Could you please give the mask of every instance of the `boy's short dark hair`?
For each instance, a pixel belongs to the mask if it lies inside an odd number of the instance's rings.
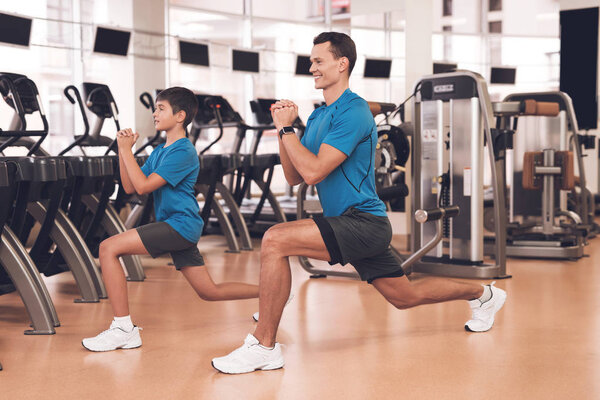
[[[186,115],[183,125],[185,129],[189,123],[191,123],[198,109],[198,102],[195,94],[187,88],[179,87],[171,87],[160,92],[156,97],[156,101],[168,101],[172,109],[174,114],[180,111],[185,111]]]
[[[343,57],[348,58],[349,64],[348,75],[350,76],[356,62],[357,56],[355,43],[348,35],[338,32],[323,32],[314,38],[313,43],[315,45],[330,42],[330,50],[336,59]]]

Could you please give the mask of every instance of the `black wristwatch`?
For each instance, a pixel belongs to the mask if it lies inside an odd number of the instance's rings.
[[[279,130],[279,135],[281,139],[285,134],[295,134],[295,131],[293,127],[291,126],[286,126]]]

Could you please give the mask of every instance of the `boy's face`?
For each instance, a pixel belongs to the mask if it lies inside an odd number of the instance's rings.
[[[345,57],[340,57],[338,60],[329,49],[330,42],[326,42],[320,44],[314,45],[310,55],[311,66],[309,70],[313,75],[316,89],[326,89],[335,84],[341,79],[348,67],[348,59]]]
[[[181,110],[177,113],[173,113],[173,110],[170,104],[167,100],[157,100],[155,106],[156,108],[153,114],[155,129],[161,131],[167,131],[173,128],[179,123],[183,124],[186,115],[185,111]]]

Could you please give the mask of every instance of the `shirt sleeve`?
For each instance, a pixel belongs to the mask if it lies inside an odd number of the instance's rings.
[[[332,119],[329,131],[323,142],[339,150],[348,156],[350,156],[359,143],[366,139],[371,134],[374,123],[372,115],[362,104],[351,102],[347,108],[343,110]]]
[[[160,176],[172,186],[176,186],[191,172],[195,169],[198,163],[198,158],[195,152],[185,147],[179,147],[171,150],[163,157],[160,163],[153,172]]]
[[[142,171],[145,175],[147,178],[153,171],[152,164],[154,156],[154,151],[146,160],[144,164],[142,165],[141,169]]]
[[[317,110],[314,110],[309,117],[306,123],[305,127],[304,132],[300,140],[301,144],[306,147],[307,146],[305,141],[308,136],[308,134],[312,125],[312,122],[315,118],[317,114]]]

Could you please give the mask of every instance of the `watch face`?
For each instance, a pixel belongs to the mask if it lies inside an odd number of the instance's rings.
[[[295,133],[295,131],[293,127],[287,126],[288,127],[284,127],[279,131],[279,135],[282,136],[285,134],[291,134]]]

